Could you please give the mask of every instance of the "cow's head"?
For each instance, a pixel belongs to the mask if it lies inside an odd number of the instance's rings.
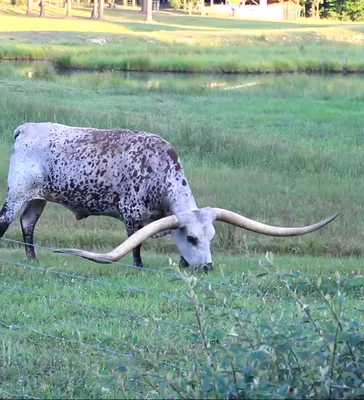
[[[212,269],[211,243],[215,235],[215,230],[213,223],[216,219],[216,211],[212,208],[203,208],[182,213],[177,215],[179,226],[177,229],[172,230],[172,235],[179,250],[184,259],[189,265],[201,268],[206,271]]]
[[[151,223],[136,232],[111,252],[103,254],[90,252],[76,249],[54,249],[55,252],[73,254],[100,263],[109,263],[118,261],[140,244],[149,238],[163,231],[170,230],[178,248],[184,258],[191,266],[198,267],[208,270],[212,268],[211,246],[211,242],[215,235],[215,230],[213,224],[215,220],[229,223],[242,228],[259,233],[271,236],[294,236],[303,235],[318,230],[336,218],[339,214],[330,217],[315,224],[297,228],[287,228],[271,226],[247,218],[228,210],[217,208],[211,208],[207,207],[188,211],[179,214],[166,217]]]

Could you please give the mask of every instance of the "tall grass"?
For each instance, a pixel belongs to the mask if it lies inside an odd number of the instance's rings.
[[[213,249],[238,254],[271,250],[277,252],[303,254],[333,254],[346,256],[363,254],[362,149],[362,134],[361,114],[363,99],[363,79],[355,77],[324,78],[304,76],[261,77],[255,86],[226,91],[223,87],[210,87],[206,78],[178,78],[151,76],[147,79],[131,80],[113,73],[103,75],[90,73],[56,76],[52,70],[40,68],[32,73],[33,78],[27,78],[28,69],[20,70],[23,75],[4,78],[0,103],[2,118],[0,122],[2,149],[0,173],[4,196],[13,128],[25,121],[53,121],[74,125],[101,127],[123,127],[154,132],[162,135],[176,147],[183,161],[188,178],[200,206],[209,205],[231,209],[252,218],[276,225],[300,225],[314,222],[336,212],[343,213],[342,217],[317,233],[300,238],[280,239],[257,235],[223,224],[218,224],[218,233]],[[37,240],[45,244],[68,243],[69,237],[61,227],[74,228],[72,244],[90,247],[117,245],[125,233],[116,220],[111,225],[108,219],[98,218],[76,222],[70,213],[57,206],[50,206],[41,220],[37,233]],[[169,240],[148,241],[147,248],[171,250]],[[238,81],[236,77],[226,86],[249,82],[248,78]],[[11,231],[20,236],[19,228],[14,224]],[[224,77],[219,77],[218,82],[224,82]]]

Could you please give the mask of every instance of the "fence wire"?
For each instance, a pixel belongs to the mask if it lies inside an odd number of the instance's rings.
[[[190,304],[190,300],[186,298],[174,296],[166,293],[152,291],[147,289],[124,285],[121,285],[116,283],[103,280],[90,278],[83,276],[78,275],[68,272],[54,270],[51,268],[46,268],[39,266],[35,266],[23,263],[0,258],[0,262],[2,262],[13,265],[19,267],[33,270],[38,271],[45,273],[51,273],[56,275],[73,279],[86,281],[97,284],[114,287],[127,291],[136,292],[144,294],[151,295],[164,298],[170,300],[179,301],[186,304]],[[216,304],[210,304],[199,301],[199,305],[207,309],[221,309],[225,311],[234,312],[238,312],[242,315],[249,315],[254,314],[240,308],[230,308],[224,305]]]
[[[43,337],[72,344],[77,344],[80,348],[88,350],[97,351],[110,354],[117,356],[120,356],[128,360],[129,360],[135,356],[129,354],[125,354],[115,349],[111,349],[109,348],[96,345],[92,345],[86,344],[79,340],[71,339],[58,336],[50,333],[46,333],[42,332],[35,328],[30,326],[12,324],[8,324],[0,320],[0,327],[2,327],[14,331],[29,331],[37,334]],[[193,369],[188,369],[168,362],[162,361],[161,364],[183,371],[191,372]]]
[[[145,322],[153,321],[156,323],[162,322],[162,324],[180,328],[193,329],[198,329],[198,325],[187,325],[169,321],[164,319],[160,320],[150,317],[143,316],[135,314],[122,312],[114,309],[103,307],[91,305],[84,303],[74,301],[57,296],[47,295],[29,290],[23,288],[0,285],[0,288],[4,290],[15,291],[20,293],[29,294],[38,297],[56,301],[73,305],[90,309],[101,312],[106,313],[112,314],[137,320],[141,319]],[[2,283],[8,283],[7,281]]]
[[[253,290],[249,287],[245,287],[241,284],[228,283],[224,282],[219,282],[211,281],[205,277],[199,281],[199,282],[205,285],[209,285],[229,289],[233,288],[238,289],[240,293],[253,294],[260,296],[265,295],[264,293],[258,290]],[[144,272],[149,272],[159,274],[174,279],[179,276],[174,272],[167,272],[166,269],[170,269],[172,266],[165,266],[160,269],[145,267],[141,268],[134,265],[129,264],[118,261],[113,263],[127,268],[134,269]],[[55,250],[54,248],[36,244],[27,244],[33,247],[38,248],[52,252]],[[22,241],[13,239],[1,238],[0,237],[0,241],[2,241],[24,245],[25,243]],[[65,253],[61,253],[65,256],[72,256],[72,255]],[[277,299],[281,299],[277,296],[270,295],[270,297],[277,297]]]
[[[40,398],[36,397],[25,394],[13,393],[11,393],[0,388],[0,394],[3,394],[9,397],[9,398],[20,399],[38,400],[43,400]]]

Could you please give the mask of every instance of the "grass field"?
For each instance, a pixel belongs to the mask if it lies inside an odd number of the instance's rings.
[[[264,237],[219,223],[214,248],[215,270],[207,276],[197,275],[197,286],[173,278],[170,263],[178,263],[178,256],[170,239],[149,240],[144,247],[145,271],[137,270],[122,264],[100,265],[38,249],[39,263],[24,262],[24,248],[12,242],[3,242],[0,258],[0,329],[1,333],[0,392],[2,397],[79,398],[128,398],[132,397],[225,398],[239,388],[239,395],[245,398],[303,398],[341,398],[345,393],[355,397],[363,394],[363,269],[362,256],[364,250],[362,113],[364,82],[361,77],[275,76],[245,77],[153,75],[82,73],[58,76],[49,64],[5,64],[0,64],[0,176],[1,200],[5,195],[8,164],[14,127],[25,121],[49,121],[98,127],[125,127],[151,131],[162,135],[177,148],[199,204],[224,207],[270,224],[296,226],[313,222],[337,212],[343,215],[324,229],[309,236],[289,239]],[[77,222],[69,211],[50,203],[38,224],[35,238],[37,245],[109,250],[125,238],[124,229],[118,221],[100,217]],[[5,235],[7,239],[21,240],[18,220]],[[270,251],[276,254],[272,262],[263,255]],[[128,255],[123,262],[131,263]]]
[[[25,7],[13,7],[0,2],[0,59],[49,59],[59,68],[109,70],[204,72],[254,73],[285,72],[364,72],[364,61],[362,46],[364,40],[362,24],[314,21],[284,22],[246,20],[212,17],[186,17],[179,13],[163,12],[155,15],[155,23],[146,25],[140,12],[119,9],[113,10],[105,9],[105,21],[93,21],[89,20],[90,8],[74,8],[73,19],[63,19],[64,9],[49,6],[47,12],[48,18],[24,17]]]
[[[216,75],[137,74],[130,71],[267,72],[305,71],[316,72],[363,71],[363,24],[303,20],[299,23],[192,17],[166,11],[155,15],[155,23],[147,25],[137,11],[105,9],[106,21],[89,21],[90,8],[73,9],[74,19],[63,20],[64,8],[48,7],[46,19],[24,17],[25,7],[0,3],[0,59],[42,59],[52,61],[35,63],[0,62],[0,201],[4,200],[13,129],[24,121],[49,121],[102,128],[123,127],[159,133],[177,148],[199,206],[224,207],[269,224],[297,226],[314,222],[340,211],[341,217],[315,234],[294,238],[269,238],[217,222],[217,235],[213,244],[215,269],[208,275],[175,272],[179,257],[170,238],[148,240],[143,247],[145,270],[132,268],[130,254],[120,264],[100,265],[71,257],[53,254],[47,247],[75,247],[108,251],[127,237],[119,221],[98,217],[77,222],[69,211],[49,203],[37,227],[35,237],[39,262],[25,262],[18,220],[12,225],[0,247],[0,398],[297,398],[360,398],[364,396],[364,288],[363,129],[362,118],[364,82],[360,75],[345,76],[269,75]],[[57,73],[56,68],[106,70],[110,72]],[[112,68],[130,72],[112,73]]]
[[[184,79],[152,77],[148,80],[127,80],[117,74],[96,74],[88,73],[68,76],[56,76],[48,67],[18,70],[24,74],[36,74],[33,80],[16,73],[10,65],[14,77],[7,79],[9,67],[5,66],[0,103],[2,111],[1,127],[4,150],[0,166],[2,186],[5,187],[13,128],[26,120],[47,120],[70,124],[103,127],[126,127],[156,132],[162,135],[178,149],[199,204],[229,208],[271,224],[296,225],[307,224],[338,212],[342,213],[342,217],[315,235],[292,239],[278,239],[250,234],[246,236],[248,250],[305,253],[345,256],[359,256],[363,254],[363,205],[360,199],[363,191],[362,172],[362,139],[361,115],[363,82],[362,78],[326,78],[302,76],[282,77],[261,77],[257,85],[234,90],[226,90],[222,87],[211,88],[199,77],[185,83]],[[46,246],[69,238],[67,234],[61,235],[59,229],[76,227],[84,232],[92,232],[92,246],[119,243],[121,236],[115,229],[119,224],[106,219],[104,223],[94,220],[77,222],[72,218],[65,220],[67,212],[49,206],[52,219],[47,234],[42,237],[41,229],[38,237]],[[219,250],[228,250],[238,255],[245,252],[243,231],[222,224],[215,246]],[[258,82],[255,78],[234,80],[235,85]],[[86,244],[80,235],[74,234],[73,245]],[[47,217],[40,222],[47,228]]]

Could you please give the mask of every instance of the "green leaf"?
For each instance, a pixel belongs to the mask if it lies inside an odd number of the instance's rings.
[[[349,280],[348,284],[351,286],[364,286],[364,276],[356,276]]]

